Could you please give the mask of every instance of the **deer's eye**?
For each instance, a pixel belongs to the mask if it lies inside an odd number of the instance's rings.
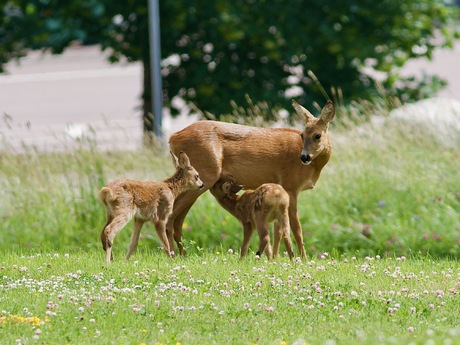
[[[319,140],[321,139],[321,134],[317,134],[314,136],[314,140],[318,141]]]

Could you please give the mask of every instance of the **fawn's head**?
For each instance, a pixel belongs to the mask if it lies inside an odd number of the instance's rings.
[[[220,178],[215,184],[213,188],[214,193],[220,196],[233,197],[234,197],[236,193],[243,189],[243,186],[236,183],[236,181],[234,177],[230,175],[225,175]]]
[[[328,131],[328,123],[335,117],[335,110],[332,102],[328,101],[322,110],[319,118],[315,118],[307,109],[303,107],[293,100],[292,102],[297,114],[306,118],[306,123],[304,129],[301,133],[301,137],[303,142],[303,148],[300,157],[301,160],[304,165],[309,165],[313,160],[316,157],[322,152],[324,148],[330,145],[330,141]]]
[[[177,171],[180,171],[186,186],[189,189],[200,189],[204,188],[204,184],[200,178],[199,174],[191,164],[189,159],[185,152],[181,151],[179,153],[179,157],[177,157],[171,152]]]

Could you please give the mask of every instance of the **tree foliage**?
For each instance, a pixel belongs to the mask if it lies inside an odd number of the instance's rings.
[[[265,1],[245,0],[228,1],[222,0],[211,3],[204,1],[194,1],[194,7],[186,0],[160,2],[164,13],[162,43],[165,57],[171,54],[179,54],[180,65],[169,65],[164,67],[165,90],[169,97],[179,94],[196,103],[200,109],[222,112],[229,111],[229,100],[233,99],[240,104],[244,102],[244,96],[247,92],[253,101],[268,101],[272,106],[288,104],[289,91],[296,87],[299,101],[304,104],[314,100],[323,103],[324,98],[306,71],[312,70],[326,90],[339,89],[345,100],[361,97],[370,98],[375,92],[375,76],[383,76],[377,73],[365,73],[370,69],[385,73],[380,81],[388,92],[408,95],[407,85],[398,74],[398,70],[411,58],[430,57],[435,47],[451,46],[454,36],[453,26],[456,20],[455,8],[446,6],[443,1],[423,0],[385,0],[381,1],[367,0],[330,1],[320,0]],[[411,93],[411,97],[423,96]]]
[[[412,99],[426,96],[441,84],[436,78],[414,79],[403,80],[398,71],[410,58],[425,57],[430,58],[435,48],[452,46],[456,34],[457,10],[449,0],[342,0],[288,0],[160,0],[163,94],[167,105],[176,95],[196,104],[198,108],[217,114],[230,112],[230,100],[243,105],[247,93],[254,102],[264,101],[274,108],[286,107],[291,97],[306,105],[313,101],[324,103],[324,97],[306,71],[311,70],[331,96],[332,90],[345,101],[360,98],[371,98],[376,93],[375,80],[379,81],[386,93],[398,95],[404,99]],[[0,64],[21,55],[26,48],[50,48],[58,54],[74,40],[99,42],[104,49],[110,49],[112,63],[124,59],[144,62],[144,113],[151,111],[150,98],[148,20],[148,2],[144,0],[66,0],[7,0],[0,8]]]

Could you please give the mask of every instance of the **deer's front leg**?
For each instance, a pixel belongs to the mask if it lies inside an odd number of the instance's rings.
[[[306,259],[306,253],[303,240],[303,236],[301,227],[297,211],[297,195],[291,194],[290,192],[289,215],[289,222],[298,248],[299,254],[301,258]]]

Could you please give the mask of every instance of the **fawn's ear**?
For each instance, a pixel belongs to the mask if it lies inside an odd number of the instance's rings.
[[[241,190],[242,190],[244,186],[234,183],[231,186],[231,192],[236,194],[237,193]]]
[[[231,182],[225,182],[223,183],[221,188],[225,195],[229,195],[231,194],[232,184]]]
[[[176,157],[172,151],[170,151],[171,156],[173,161],[174,166],[177,168],[179,164],[178,158]]]
[[[181,151],[179,153],[178,163],[179,161],[179,167],[183,169],[188,169],[190,166],[190,161],[188,157],[185,152]]]

